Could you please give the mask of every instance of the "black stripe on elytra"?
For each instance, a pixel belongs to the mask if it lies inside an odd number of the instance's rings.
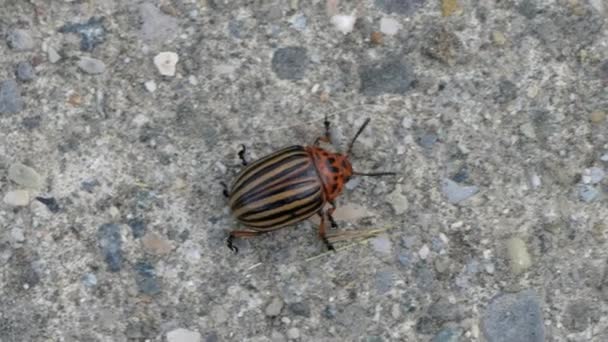
[[[240,217],[251,214],[257,214],[266,211],[278,208],[296,201],[301,200],[314,195],[317,192],[321,192],[321,187],[316,187],[307,191],[303,191],[285,198],[281,198],[275,201],[262,206],[257,208],[254,208],[249,211],[247,211],[240,215]]]
[[[280,172],[274,176],[262,182],[246,192],[247,193],[242,194],[238,200],[237,198],[237,203],[241,201],[243,197],[256,195],[266,190],[267,186],[268,185],[278,180],[281,181],[304,177],[308,177],[309,168],[313,165],[309,164],[307,168],[305,163],[299,163],[295,165],[284,170]],[[299,172],[294,172],[301,168],[303,169]]]
[[[293,219],[297,217],[301,217],[306,215],[312,212],[316,212],[323,202],[319,196],[312,196],[310,200],[305,202],[294,208],[288,209],[262,217],[260,217],[253,219],[249,219],[246,217],[242,217],[241,220],[245,223],[252,223],[250,224],[262,223],[265,221],[271,221],[279,218],[284,216],[289,219]],[[297,212],[307,208],[309,208],[303,212]],[[316,203],[319,205],[312,205]]]
[[[288,215],[284,215],[285,218],[279,221],[273,222],[253,222],[249,223],[243,222],[244,224],[254,228],[256,230],[264,230],[264,231],[277,229],[290,222],[294,224],[303,220],[315,214],[321,207],[321,205],[314,205],[309,208],[304,212],[300,213],[296,216]]]
[[[288,179],[281,183],[276,184],[281,186],[272,190],[273,191],[265,192],[263,188],[262,191],[255,193],[248,192],[239,198],[234,206],[237,208],[250,204],[253,204],[257,201],[279,194],[283,192],[294,190],[310,185],[311,183],[318,182],[318,180],[314,178],[308,178],[306,179],[302,179],[298,182],[294,183],[289,183],[290,180]]]
[[[260,176],[272,171],[276,169],[284,166],[284,164],[299,159],[303,162],[296,165],[302,165],[308,162],[307,155],[304,153],[299,153],[295,154],[292,154],[277,161],[273,160],[267,165],[260,167],[254,168],[255,170],[250,171],[249,174],[238,178],[240,182],[241,179],[246,179],[236,188],[231,190],[232,194],[233,193],[237,192],[252,182]]]
[[[290,146],[282,149],[278,151],[272,153],[255,161],[247,166],[242,172],[238,178],[232,183],[235,184],[249,175],[253,171],[257,169],[261,165],[265,163],[269,160],[277,157],[283,155],[295,152],[305,152],[304,147],[297,145],[293,145],[295,146]]]

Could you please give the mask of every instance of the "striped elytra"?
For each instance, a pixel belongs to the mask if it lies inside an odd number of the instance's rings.
[[[269,231],[302,221],[318,212],[325,202],[322,185],[312,160],[304,147],[300,146],[291,146],[273,153],[249,165],[242,170],[230,187],[229,203],[234,216],[243,224],[258,231]]]
[[[330,142],[329,122],[325,120],[326,135],[317,139],[312,146],[302,146],[296,145],[284,148],[248,164],[244,158],[245,148],[239,152],[239,156],[246,167],[240,171],[229,188],[224,184],[224,194],[228,199],[231,210],[236,219],[245,226],[247,230],[232,230],[226,244],[235,252],[239,250],[231,243],[235,237],[250,237],[300,222],[316,214],[320,216],[319,235],[329,249],[333,249],[325,235],[325,221],[329,220],[332,227],[338,228],[332,216],[336,206],[334,201],[341,193],[345,184],[353,175],[374,176],[390,175],[395,174],[390,172],[372,173],[355,173],[348,158],[354,142],[369,122],[368,118],[354,136],[345,154],[333,153],[318,147],[320,141]],[[324,209],[328,203],[332,207]]]

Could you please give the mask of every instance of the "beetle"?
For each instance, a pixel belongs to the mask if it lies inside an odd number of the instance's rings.
[[[366,119],[353,138],[344,154],[331,152],[319,147],[321,141],[331,144],[330,131],[330,123],[326,117],[324,121],[325,135],[316,139],[312,145],[308,146],[295,145],[286,147],[250,163],[245,158],[246,151],[244,144],[238,154],[245,168],[240,171],[229,188],[223,183],[225,197],[227,197],[232,214],[241,223],[249,229],[231,231],[226,245],[237,254],[239,249],[232,244],[235,237],[251,237],[301,222],[316,214],[320,216],[319,236],[330,251],[335,249],[326,237],[326,218],[334,229],[338,227],[332,215],[336,208],[335,200],[341,193],[345,184],[353,175],[364,176],[374,176],[395,175],[395,172],[362,173],[353,171],[349,158],[354,143],[371,120]],[[326,204],[332,207],[325,211]]]

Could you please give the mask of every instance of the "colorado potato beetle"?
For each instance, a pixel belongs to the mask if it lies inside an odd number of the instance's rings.
[[[229,188],[223,183],[225,195],[228,199],[232,215],[249,230],[233,230],[227,240],[227,246],[237,254],[238,248],[232,244],[235,237],[250,237],[298,223],[316,214],[320,216],[319,235],[329,250],[334,249],[327,239],[325,223],[327,218],[334,229],[338,227],[332,215],[336,208],[335,200],[341,193],[345,184],[353,175],[368,176],[394,175],[394,172],[362,173],[353,171],[349,156],[355,141],[371,120],[366,119],[351,141],[345,154],[330,152],[318,146],[321,141],[331,143],[330,134],[330,122],[325,118],[325,135],[316,139],[311,146],[294,145],[279,150],[251,163],[246,162],[244,144],[239,156],[245,168],[241,170]],[[325,211],[328,202],[331,207]]]

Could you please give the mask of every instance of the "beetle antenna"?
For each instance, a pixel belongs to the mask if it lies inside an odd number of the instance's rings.
[[[358,137],[366,127],[370,121],[370,118],[366,118],[366,119],[355,135],[348,147],[348,149],[346,153],[347,157],[349,155],[352,149],[354,143]]]
[[[391,175],[395,175],[398,173],[394,172],[385,172],[369,173],[353,172],[353,175],[364,176],[382,176]]]

